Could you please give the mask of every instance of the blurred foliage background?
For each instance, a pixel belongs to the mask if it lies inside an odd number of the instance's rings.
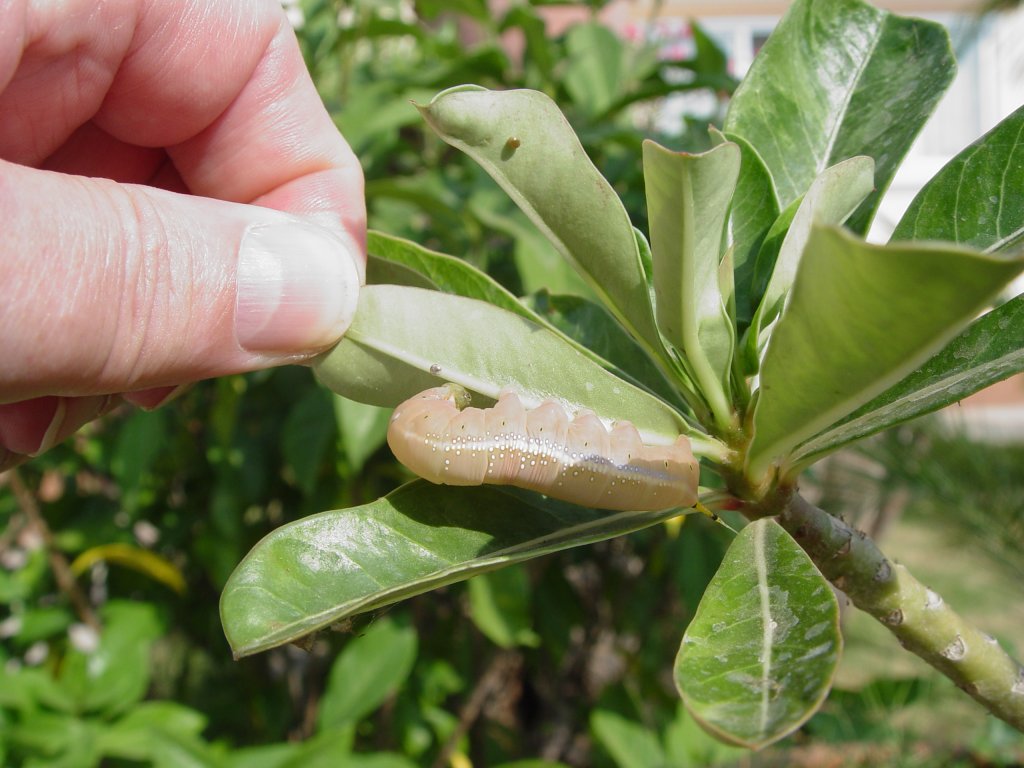
[[[754,756],[713,742],[682,712],[670,675],[679,637],[728,544],[728,532],[696,519],[545,558],[430,593],[325,633],[303,648],[287,647],[235,662],[219,628],[218,595],[229,573],[257,539],[280,524],[315,512],[369,502],[408,479],[384,445],[387,411],[341,400],[316,385],[306,368],[289,368],[200,383],[169,407],[149,413],[123,407],[41,458],[0,478],[0,764],[7,766],[211,766],[273,768],[288,766],[567,766],[1014,765],[1024,760],[1023,741],[896,647],[894,640],[862,617],[847,617],[848,653],[836,691],[820,715],[778,747]],[[290,6],[307,62],[327,107],[364,164],[371,227],[468,259],[518,293],[583,293],[587,290],[484,172],[428,132],[410,101],[423,103],[444,88],[471,81],[492,88],[534,87],[555,98],[640,227],[645,219],[639,143],[648,136],[676,149],[701,150],[734,85],[724,53],[695,25],[691,57],[663,58],[656,40],[624,42],[597,21],[595,0],[563,34],[547,35],[540,0],[493,13],[484,0],[311,0]],[[893,555],[908,562],[983,626],[994,626],[1009,647],[1022,624],[1020,550],[1024,486],[1021,449],[979,446],[928,425],[904,428],[819,469],[814,489],[830,509],[861,517]],[[657,119],[659,99],[690,90],[713,107],[667,126]]]

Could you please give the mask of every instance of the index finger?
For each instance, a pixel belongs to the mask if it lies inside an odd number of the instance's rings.
[[[94,121],[117,139],[164,147],[191,193],[225,200],[262,205],[301,215],[314,215],[320,224],[345,231],[363,253],[365,249],[365,210],[362,169],[328,114],[310,78],[294,34],[278,2],[235,1],[214,3],[149,3],[139,17],[132,46],[112,82]]]

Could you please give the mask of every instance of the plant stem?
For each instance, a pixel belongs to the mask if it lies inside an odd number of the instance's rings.
[[[29,457],[9,451],[0,445],[0,473],[11,469],[26,461]]]
[[[904,566],[892,563],[867,536],[794,494],[779,518],[780,523],[810,556],[825,577],[846,594],[855,605],[883,623],[897,638],[903,647],[919,656],[950,679],[994,715],[1019,730],[1024,731],[1024,669],[1000,647],[997,641],[974,627],[948,606],[940,596],[917,581]]]
[[[466,735],[473,724],[480,716],[488,699],[507,685],[521,659],[515,651],[502,650],[498,652],[492,659],[486,670],[478,680],[468,699],[460,711],[458,724],[440,750],[433,764],[433,768],[443,768],[447,766],[461,739]]]
[[[86,596],[77,582],[66,558],[57,546],[52,533],[41,512],[33,492],[28,489],[17,470],[10,471],[7,477],[12,491],[25,518],[36,529],[46,549],[50,567],[59,590],[67,596],[81,621],[94,629],[99,630],[101,625]]]
[[[733,457],[734,452],[724,443],[712,437],[694,434],[687,436],[691,444],[691,449],[697,458],[706,458],[720,465],[729,462]]]

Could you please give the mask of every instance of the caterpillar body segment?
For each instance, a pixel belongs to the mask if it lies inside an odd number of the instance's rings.
[[[460,385],[448,384],[422,392],[396,407],[388,428],[388,443],[399,462],[430,482],[453,485],[512,485],[585,506],[622,511],[653,510],[692,506],[697,500],[698,464],[685,437],[680,436],[672,446],[646,445],[630,421],[615,422],[610,432],[595,414],[583,410],[570,420],[562,405],[549,400],[528,411],[514,392],[503,392],[492,409],[468,407],[469,394]]]

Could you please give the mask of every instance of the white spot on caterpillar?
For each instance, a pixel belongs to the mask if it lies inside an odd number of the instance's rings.
[[[681,435],[672,446],[645,445],[633,424],[619,421],[609,431],[593,412],[582,411],[571,420],[562,406],[549,400],[528,411],[514,393],[503,391],[493,409],[469,408],[469,393],[459,385],[449,384],[419,393],[397,408],[388,429],[388,442],[397,459],[414,472],[432,482],[459,485],[499,484],[512,485],[581,505],[624,511],[693,506],[697,499],[698,466],[687,439]]]

